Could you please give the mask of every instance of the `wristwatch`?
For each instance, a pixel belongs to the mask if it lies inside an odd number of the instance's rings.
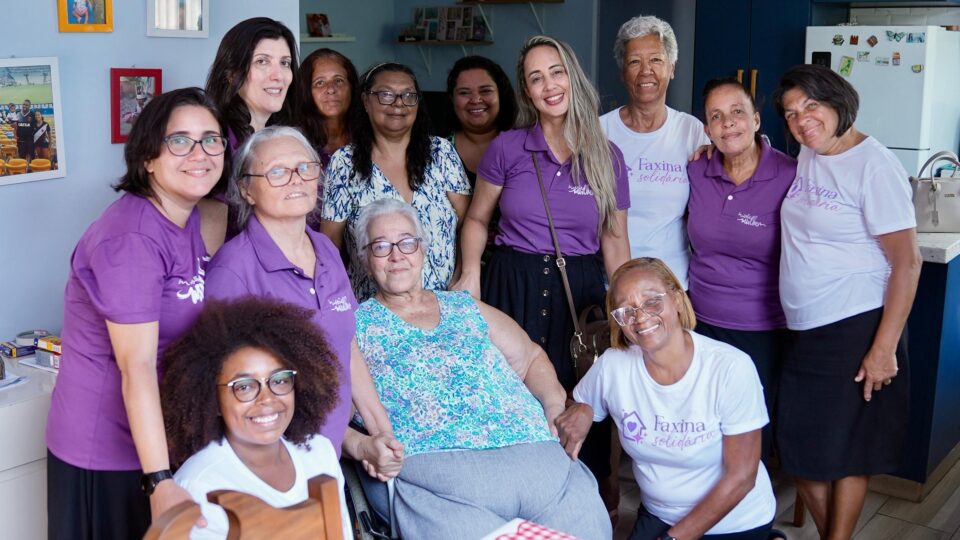
[[[164,480],[173,478],[172,472],[168,469],[143,474],[141,478],[141,489],[146,496],[150,497],[153,493],[157,485]]]
[[[676,540],[678,539],[674,537],[669,535],[667,530],[659,536],[657,540]]]

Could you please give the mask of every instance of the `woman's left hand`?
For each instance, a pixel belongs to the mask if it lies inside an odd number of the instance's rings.
[[[193,500],[192,496],[172,479],[164,480],[157,484],[155,490],[149,499],[150,503],[152,520],[155,521],[166,511],[180,503]],[[202,514],[195,525],[202,528],[208,525]]]
[[[558,416],[554,422],[559,434],[560,443],[571,458],[576,460],[583,442],[593,422],[593,409],[588,405],[580,403],[574,403]]]
[[[898,372],[898,366],[895,352],[886,352],[873,345],[864,358],[855,378],[855,382],[864,382],[863,392],[864,400],[870,402],[873,392],[881,390],[884,385],[889,385]]]

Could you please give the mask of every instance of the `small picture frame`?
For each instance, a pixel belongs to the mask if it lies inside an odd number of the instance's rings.
[[[209,0],[146,0],[147,6],[147,35],[153,37],[207,38],[209,34]]]
[[[111,103],[111,143],[126,143],[133,124],[146,104],[162,92],[162,69],[111,68],[110,73]]]
[[[57,0],[58,24],[58,32],[113,32],[113,0]]]
[[[0,145],[0,186],[66,176],[66,157],[64,151],[63,111],[61,107],[58,61],[56,57],[0,59]]]

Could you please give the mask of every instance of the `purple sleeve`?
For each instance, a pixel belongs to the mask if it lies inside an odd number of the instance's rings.
[[[212,265],[207,270],[205,282],[205,294],[207,298],[221,300],[230,300],[249,295],[250,291],[245,283],[236,273],[226,266],[218,265]]]
[[[503,149],[504,143],[503,139],[505,134],[501,132],[489,145],[486,151],[482,157],[477,168],[477,176],[497,186],[504,186],[506,178],[505,177],[504,154]]]
[[[152,239],[140,234],[131,233],[112,238],[96,246],[91,253],[86,271],[78,273],[78,277],[88,292],[90,298],[98,312],[108,321],[123,324],[137,324],[159,320],[164,289],[166,264],[158,246]]]
[[[609,142],[614,160],[613,166],[615,175],[617,207],[620,210],[630,209],[631,204],[630,197],[628,173],[627,167],[622,153],[618,146],[613,142]]]

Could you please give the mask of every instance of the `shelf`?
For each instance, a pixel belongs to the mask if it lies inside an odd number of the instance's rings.
[[[538,14],[535,4],[559,4],[564,2],[564,0],[458,0],[456,4],[464,6],[476,6],[489,32],[491,37],[495,34],[492,23],[483,9],[483,5],[520,5],[525,4],[529,6],[541,34],[546,34],[544,22],[545,5]]]
[[[355,42],[357,37],[344,35],[324,37],[314,37],[300,33],[300,43],[323,43],[346,42]]]
[[[481,5],[486,4],[490,5],[495,4],[529,4],[548,3],[552,4],[559,3],[564,3],[564,0],[458,0],[456,3],[464,5]]]

